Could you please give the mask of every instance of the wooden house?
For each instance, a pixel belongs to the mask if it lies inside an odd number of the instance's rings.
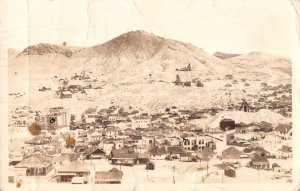
[[[90,174],[90,170],[86,167],[84,163],[78,161],[74,161],[63,165],[57,172],[58,173],[54,175],[57,177],[57,181],[60,182],[72,182],[72,179],[75,177],[83,177],[87,180]]]
[[[290,140],[292,137],[292,125],[290,124],[279,124],[275,129],[275,136],[283,140]]]
[[[230,177],[236,177],[236,170],[231,166],[226,166],[224,169],[224,175]]]
[[[201,150],[200,150],[198,154],[198,157],[202,159],[200,160],[206,160],[206,161],[213,157],[214,154],[213,149],[209,148],[205,148]]]
[[[273,163],[272,166],[272,170],[276,172],[281,172],[282,170],[282,168],[280,167],[281,166],[276,163]]]
[[[72,94],[73,95],[71,91],[63,91],[61,92],[60,93],[60,99],[72,98]]]
[[[189,153],[181,153],[180,156],[180,161],[185,162],[192,162],[192,155],[189,151]]]
[[[101,159],[106,157],[106,153],[101,149],[99,148],[97,148],[91,151],[91,152],[86,155],[86,159]]]
[[[19,169],[23,168],[22,169],[26,170],[26,176],[43,176],[47,175],[47,173],[51,171],[53,167],[52,166],[52,157],[45,156],[38,154],[34,154],[25,158],[18,163],[15,167],[15,168]]]
[[[137,164],[138,154],[139,153],[135,152],[132,148],[122,148],[122,149],[115,150],[117,149],[111,151],[110,158],[112,164],[131,165]]]
[[[282,148],[277,150],[277,158],[282,158],[284,159],[288,158],[292,158],[293,155],[292,148],[291,146],[283,145],[282,144]]]
[[[151,158],[156,159],[165,159],[167,155],[167,151],[166,151],[165,147],[155,147],[151,149],[147,152],[149,152],[151,156]]]
[[[182,154],[186,153],[185,149],[181,146],[167,146],[166,149],[167,152],[170,157],[170,158],[175,159],[179,159]]]
[[[97,184],[120,184],[122,180],[123,172],[114,167],[114,168],[110,169],[112,170],[106,171],[99,171],[95,173],[95,178],[94,183]]]
[[[221,158],[224,159],[239,159],[241,154],[242,154],[242,151],[239,150],[234,147],[230,147],[222,151]]]
[[[262,155],[259,155],[255,154],[251,160],[250,163],[249,163],[252,168],[258,169],[262,169],[269,170],[270,166],[270,164],[266,156]]]

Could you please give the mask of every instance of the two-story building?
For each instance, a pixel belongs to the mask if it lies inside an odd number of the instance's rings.
[[[210,139],[204,135],[187,135],[189,136],[185,136],[182,141],[182,146],[187,150],[202,150],[206,147],[208,146],[208,141],[209,143]]]
[[[146,149],[147,150],[152,149],[155,145],[155,137],[153,136],[142,136],[142,148]]]
[[[108,118],[109,121],[112,122],[126,122],[126,117],[123,116],[118,114],[111,114]]]
[[[96,113],[86,113],[82,114],[82,121],[85,123],[92,124],[90,123],[95,123],[98,117],[98,114]]]
[[[114,127],[110,127],[104,130],[106,131],[103,132],[106,138],[112,139],[110,138],[114,139],[117,139],[119,134],[119,130],[120,131],[118,128]]]
[[[151,118],[147,116],[140,116],[138,117],[133,117],[131,121],[131,124],[132,128],[144,128],[142,129],[148,128],[151,124]]]

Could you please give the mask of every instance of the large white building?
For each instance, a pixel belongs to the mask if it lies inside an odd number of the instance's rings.
[[[203,150],[205,148],[211,146],[208,143],[212,141],[212,138],[208,137],[205,135],[188,135],[187,137],[186,135],[182,141],[182,146],[187,150]]]
[[[155,137],[153,136],[143,136],[142,139],[142,148],[149,150],[150,149],[154,147],[155,145]]]
[[[97,118],[98,118],[98,114],[96,113],[85,113],[83,114],[82,115],[82,121],[85,123],[92,124],[90,123],[95,123]]]
[[[132,121],[132,128],[148,128],[151,124],[151,118],[149,117],[139,116],[141,117],[133,117],[131,121]]]
[[[61,107],[57,107],[59,108],[52,108],[46,109],[46,116],[45,114],[46,121],[45,126],[45,130],[51,133],[56,133],[65,132],[69,130],[70,119],[70,115],[67,110]]]
[[[109,116],[108,119],[110,122],[125,122],[126,121],[126,117],[124,117],[118,114],[113,114]]]

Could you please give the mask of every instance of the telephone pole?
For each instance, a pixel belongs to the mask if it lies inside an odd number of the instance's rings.
[[[173,184],[175,184],[175,164],[173,167]]]
[[[207,178],[208,176],[208,167],[209,169],[208,164],[208,160],[207,163]]]

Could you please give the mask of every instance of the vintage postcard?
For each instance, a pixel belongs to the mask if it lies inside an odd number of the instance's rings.
[[[299,7],[299,1],[277,0],[203,0],[199,1],[101,0],[1,0],[1,102],[3,113],[1,117],[1,170],[1,190],[8,190],[157,190],[287,190],[296,190],[300,175],[298,139],[299,135],[299,93],[297,73],[299,58],[298,22],[297,11]]]

